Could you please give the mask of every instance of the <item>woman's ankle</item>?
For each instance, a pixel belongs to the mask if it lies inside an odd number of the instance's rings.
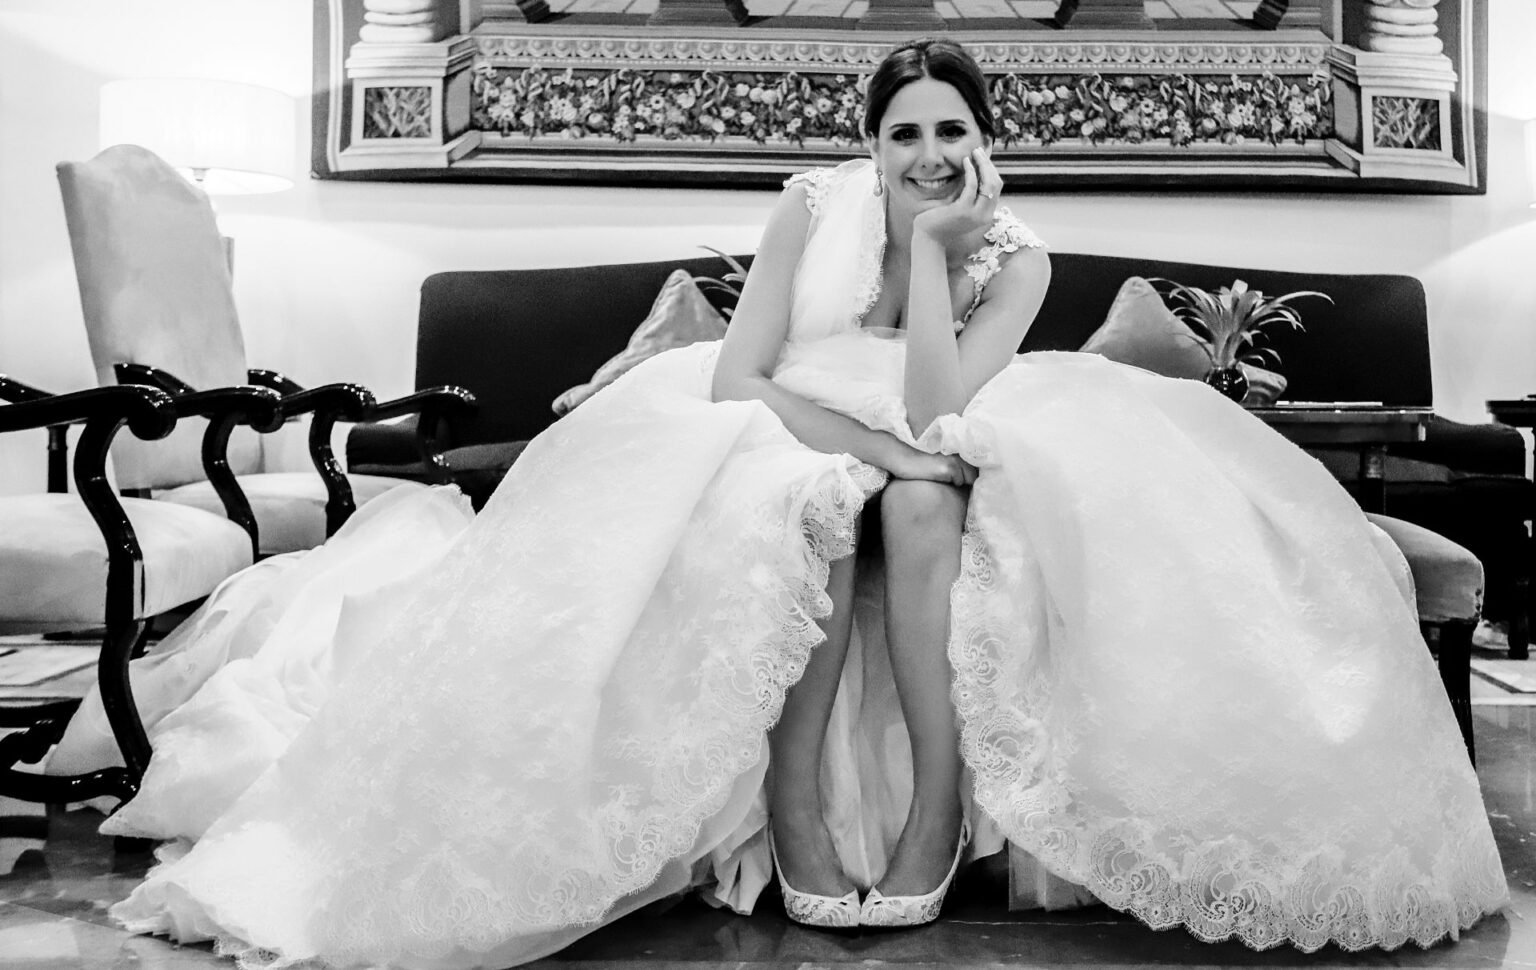
[[[820,814],[813,817],[786,818],[777,815],[770,818],[771,837],[774,843],[779,878],[786,881],[797,891],[840,897],[856,887],[843,870],[834,842]]]
[[[882,893],[890,895],[908,895],[925,893],[936,888],[952,865],[964,826],[963,807],[958,799],[936,799],[914,799],[907,820],[886,871],[877,884]]]

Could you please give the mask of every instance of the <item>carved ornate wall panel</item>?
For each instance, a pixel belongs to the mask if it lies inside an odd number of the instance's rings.
[[[861,154],[859,115],[869,73],[894,42],[941,32],[968,45],[992,86],[999,137],[993,157],[1009,182],[1039,187],[1210,187],[1456,193],[1484,191],[1485,4],[1463,0],[317,0],[314,171],[321,178],[481,180],[685,185],[768,184],[807,167]]]

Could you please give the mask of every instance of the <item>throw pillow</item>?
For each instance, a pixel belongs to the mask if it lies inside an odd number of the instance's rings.
[[[1080,349],[1170,377],[1202,379],[1212,365],[1203,342],[1169,309],[1153,285],[1143,277],[1130,277],[1122,285],[1103,323]],[[1271,405],[1286,388],[1286,379],[1280,374],[1246,363],[1241,365],[1251,385],[1242,403],[1250,407]]]
[[[1080,349],[1084,352],[1097,353],[1117,362],[1140,367],[1165,376],[1201,379],[1210,368],[1210,359],[1193,332],[1166,307],[1161,296],[1149,281],[1141,277],[1130,277],[1122,284],[1104,322]]]
[[[625,349],[598,368],[589,382],[570,388],[551,402],[555,414],[562,416],[643,361],[663,351],[689,345],[697,342],[722,339],[727,322],[710,303],[686,270],[678,269],[669,276],[645,319],[638,326]]]

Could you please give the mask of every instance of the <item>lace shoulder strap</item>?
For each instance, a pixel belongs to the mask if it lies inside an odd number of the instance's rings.
[[[834,182],[838,169],[822,167],[794,174],[783,183],[786,189],[798,184],[805,184],[807,191],[807,207],[814,216],[820,210]]]
[[[999,207],[995,212],[992,226],[983,234],[987,244],[968,257],[965,270],[974,282],[973,299],[961,320],[957,322],[957,328],[962,327],[980,304],[986,286],[1000,269],[1002,256],[1022,248],[1045,248],[1045,243],[1006,207]]]

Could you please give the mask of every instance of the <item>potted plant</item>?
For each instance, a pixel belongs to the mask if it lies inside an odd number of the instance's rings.
[[[700,247],[713,253],[725,261],[732,271],[721,278],[694,276],[693,281],[703,291],[712,290],[720,294],[721,301],[716,307],[728,322],[732,316],[746,278],[747,272],[740,262],[729,255],[713,247],[704,245]]]
[[[1245,363],[1257,366],[1280,363],[1280,355],[1271,347],[1257,345],[1256,341],[1264,335],[1263,327],[1276,322],[1287,324],[1297,331],[1303,330],[1298,312],[1289,302],[1301,297],[1316,296],[1332,302],[1326,294],[1316,291],[1297,291],[1277,297],[1269,297],[1238,279],[1229,287],[1223,286],[1214,294],[1198,287],[1187,286],[1158,277],[1150,282],[1168,284],[1170,309],[1192,332],[1191,336],[1210,358],[1211,366],[1204,380],[1231,399],[1241,403],[1248,389],[1248,379],[1242,368]]]

